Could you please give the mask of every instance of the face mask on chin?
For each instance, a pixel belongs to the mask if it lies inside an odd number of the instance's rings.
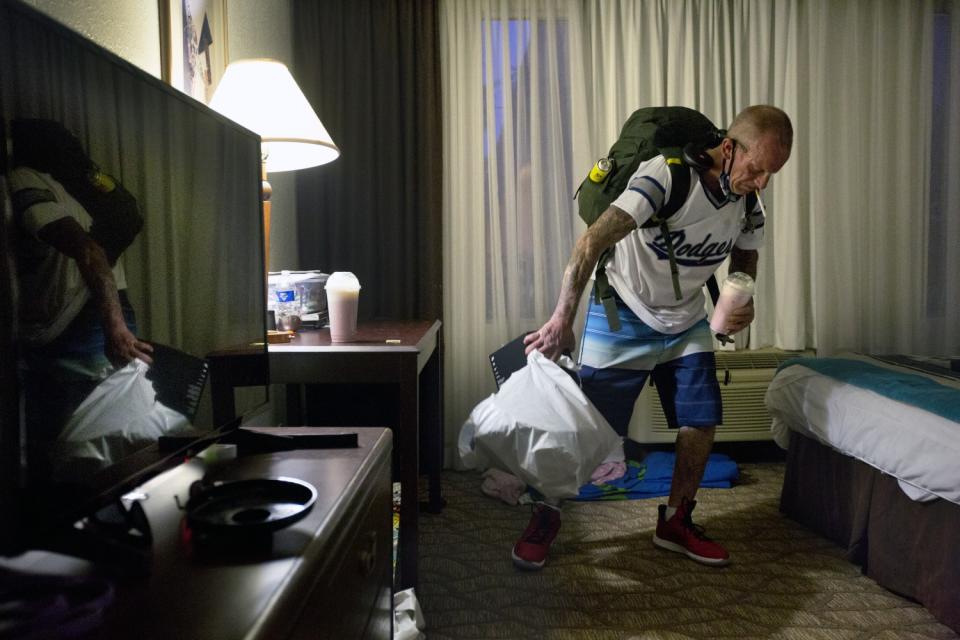
[[[730,181],[730,175],[726,159],[722,166],[720,175],[718,179],[720,188],[726,203],[730,203],[737,202],[742,196],[733,192]],[[734,140],[733,149],[729,163],[729,168],[732,169],[737,148],[737,144]]]

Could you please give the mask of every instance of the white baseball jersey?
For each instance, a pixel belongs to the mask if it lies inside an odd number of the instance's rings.
[[[758,204],[750,214],[754,229],[747,231],[745,223],[745,197],[733,203],[719,202],[702,184],[697,173],[692,168],[690,193],[682,206],[667,222],[678,268],[682,299],[678,301],[674,293],[666,243],[659,227],[639,229],[668,201],[672,182],[670,172],[662,155],[640,164],[625,190],[612,204],[632,217],[639,226],[615,245],[614,255],[606,265],[607,280],[627,305],[647,325],[663,333],[680,333],[705,316],[702,286],[735,247],[746,250],[762,247],[764,218]]]

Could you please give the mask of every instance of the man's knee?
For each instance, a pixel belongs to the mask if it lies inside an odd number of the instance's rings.
[[[678,429],[677,440],[678,445],[686,445],[678,447],[678,453],[682,453],[684,449],[700,450],[708,452],[712,447],[715,434],[716,426],[683,426]]]

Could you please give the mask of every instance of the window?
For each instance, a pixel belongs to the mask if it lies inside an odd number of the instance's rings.
[[[571,196],[570,82],[567,25],[564,21],[541,19],[484,20],[482,27],[482,76],[484,84],[484,204],[487,250],[485,255],[486,305],[488,320],[492,317],[495,297],[503,296],[507,318],[532,319],[543,316],[544,309],[537,309],[536,270],[549,270],[550,285],[557,284],[568,255],[559,255],[557,239],[571,237],[573,226]]]

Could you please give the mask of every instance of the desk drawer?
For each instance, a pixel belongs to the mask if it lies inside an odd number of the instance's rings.
[[[324,551],[325,558],[318,568],[318,575],[296,625],[293,637],[299,639],[383,638],[389,640],[392,634],[391,564],[392,550],[392,498],[389,457],[385,457],[358,488]]]

